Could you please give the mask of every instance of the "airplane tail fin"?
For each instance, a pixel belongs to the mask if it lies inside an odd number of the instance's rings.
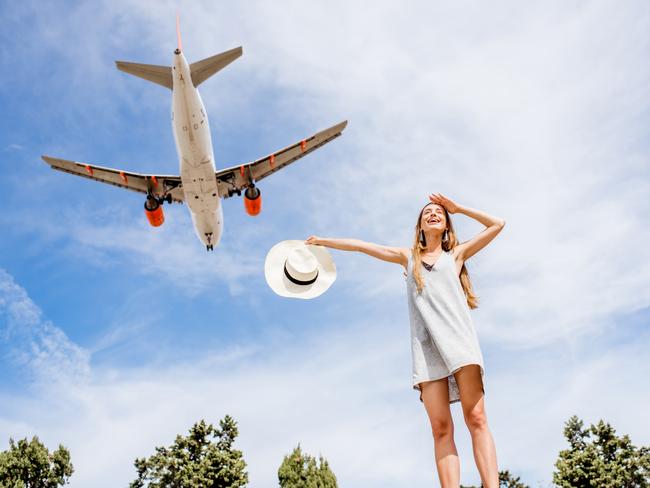
[[[243,54],[242,47],[238,47],[191,64],[190,67],[192,81],[195,87],[197,87],[211,76],[225,67]]]
[[[173,89],[172,67],[127,62],[121,61],[116,61],[117,68],[122,71],[158,84],[166,87],[170,89]]]

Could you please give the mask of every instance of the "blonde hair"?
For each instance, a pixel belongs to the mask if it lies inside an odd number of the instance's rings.
[[[427,204],[422,209],[419,214],[415,228],[415,237],[412,249],[413,275],[419,294],[424,287],[424,283],[421,272],[422,264],[421,254],[426,248],[425,244],[421,241],[421,222],[423,213],[426,207],[432,204]],[[463,263],[459,277],[461,285],[466,297],[469,308],[474,309],[478,307],[478,298],[474,293],[468,271]],[[458,245],[458,241],[453,226],[450,216],[446,209],[442,207],[445,215],[447,224],[445,232],[446,236],[442,241],[442,247],[443,251],[448,252],[452,250]]]

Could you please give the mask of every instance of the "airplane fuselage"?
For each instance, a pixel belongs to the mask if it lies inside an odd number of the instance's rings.
[[[215,246],[219,243],[223,229],[223,215],[220,198],[217,189],[213,149],[207,114],[199,93],[192,81],[189,64],[181,51],[176,50],[172,70],[173,81],[172,104],[172,125],[180,166],[180,175],[186,201],[199,239],[208,247]]]

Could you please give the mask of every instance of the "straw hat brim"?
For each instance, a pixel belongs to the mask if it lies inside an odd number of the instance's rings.
[[[287,240],[274,245],[266,256],[265,265],[265,277],[268,284],[275,293],[284,297],[306,299],[314,298],[325,292],[336,280],[336,267],[328,251],[323,246],[306,245],[300,240]],[[315,282],[309,285],[301,285],[294,283],[288,279],[284,272],[285,263],[290,252],[299,247],[304,247],[317,259],[318,276]]]

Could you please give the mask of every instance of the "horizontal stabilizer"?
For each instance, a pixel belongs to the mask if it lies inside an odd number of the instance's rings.
[[[191,64],[190,67],[192,81],[195,87],[197,87],[204,81],[242,55],[243,51],[241,46]]]
[[[152,65],[120,61],[116,61],[117,68],[122,71],[158,84],[166,87],[173,90],[173,82],[171,68],[167,66]]]

